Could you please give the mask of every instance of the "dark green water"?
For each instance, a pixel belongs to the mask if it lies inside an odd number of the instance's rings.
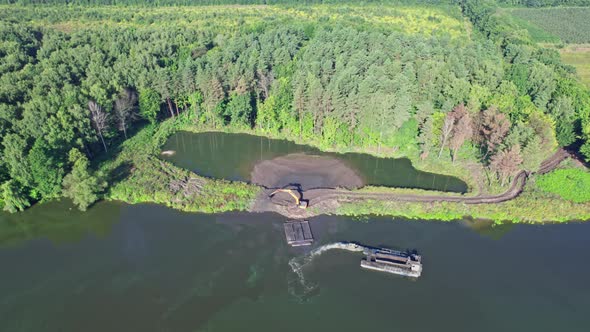
[[[322,152],[310,146],[300,145],[284,140],[279,140],[244,134],[232,134],[215,132],[199,133],[180,132],[169,138],[162,150],[176,150],[175,155],[166,158],[181,167],[192,170],[198,174],[210,177],[244,181],[249,181],[251,172],[255,164],[262,160],[266,160],[293,153],[303,153],[329,156],[342,160],[359,174],[367,184],[396,187],[430,189],[455,192],[465,192],[467,188],[466,184],[458,178],[419,171],[414,168],[408,159],[378,158],[370,155],[354,153],[339,154]]]
[[[84,213],[71,210],[67,203],[49,203],[16,215],[0,214],[0,331],[90,332],[95,331],[356,331],[588,331],[590,299],[590,240],[590,223],[540,226],[521,225],[474,229],[463,222],[451,223],[393,220],[386,218],[369,218],[364,222],[338,217],[320,217],[311,220],[317,246],[337,241],[350,240],[372,245],[417,249],[423,256],[424,274],[416,281],[372,271],[360,270],[360,256],[346,252],[327,252],[302,268],[303,284],[288,262],[304,255],[307,249],[287,247],[282,232],[283,217],[271,214],[232,214],[210,215],[180,213],[160,206],[101,203]]]

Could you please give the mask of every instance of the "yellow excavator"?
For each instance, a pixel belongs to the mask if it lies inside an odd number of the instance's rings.
[[[302,209],[306,209],[308,206],[308,202],[304,200],[302,200],[294,193],[292,189],[277,189],[270,194],[269,197],[273,197],[276,193],[282,192],[287,193],[293,197],[295,201],[297,207],[301,208]]]

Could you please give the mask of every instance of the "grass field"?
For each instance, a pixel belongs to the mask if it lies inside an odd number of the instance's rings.
[[[574,43],[578,44],[585,43],[590,43],[590,8],[566,7],[559,7],[557,8],[543,8],[539,9],[533,8],[522,8],[505,10],[515,18],[515,22],[528,30],[535,42],[556,42],[555,38],[559,38],[563,43]]]
[[[557,44],[562,42],[559,37],[549,32],[542,27],[538,26],[531,22],[518,16],[507,13],[507,15],[511,15],[512,20],[521,28],[527,30],[531,38],[535,42],[540,43]]]
[[[590,88],[590,45],[570,45],[560,50],[561,56],[564,62],[575,67],[580,78],[580,80]]]

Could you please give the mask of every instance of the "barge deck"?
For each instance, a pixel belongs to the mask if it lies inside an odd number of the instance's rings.
[[[416,278],[420,277],[422,270],[421,257],[420,255],[393,250],[385,248],[365,248],[364,253],[367,256],[361,261],[360,265],[362,268],[401,275]]]
[[[284,229],[286,238],[289,245],[294,246],[305,246],[313,244],[313,237],[309,223],[309,221],[305,220],[292,220],[284,223]]]

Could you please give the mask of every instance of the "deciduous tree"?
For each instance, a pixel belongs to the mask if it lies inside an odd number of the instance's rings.
[[[77,205],[80,210],[84,211],[93,203],[98,199],[98,194],[106,188],[106,183],[90,172],[88,159],[76,149],[72,149],[69,153],[69,161],[73,164],[71,172],[67,175],[65,177],[63,181],[63,190],[64,196],[70,198]]]
[[[2,193],[2,197],[4,204],[3,210],[12,213],[22,211],[26,208],[30,206],[30,202],[28,200],[26,195],[23,190],[22,185],[15,180],[10,180],[1,185]]]

